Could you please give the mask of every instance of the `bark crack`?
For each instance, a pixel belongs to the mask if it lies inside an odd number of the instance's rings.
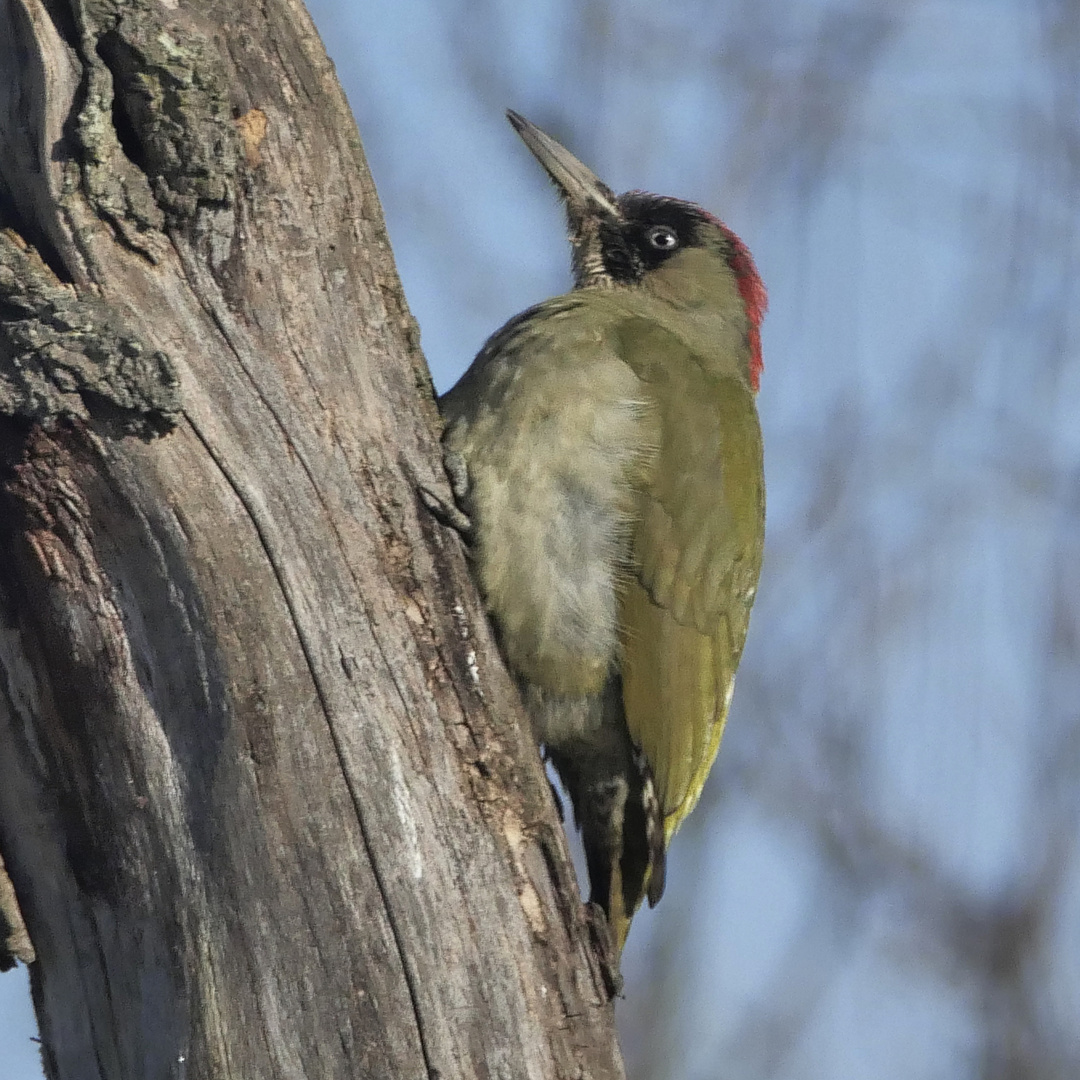
[[[416,974],[412,969],[407,939],[398,923],[387,885],[375,854],[363,811],[362,800],[355,788],[348,765],[348,756],[342,746],[334,724],[329,700],[318,674],[318,668],[282,569],[262,525],[260,515],[213,446],[191,417],[186,417],[192,430],[243,507],[254,529],[289,612],[291,622],[322,710],[353,808],[361,838],[394,942],[412,1008],[420,1051],[429,1075],[439,1073],[432,1062],[421,1009]]]

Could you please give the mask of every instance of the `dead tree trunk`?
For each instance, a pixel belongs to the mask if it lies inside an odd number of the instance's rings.
[[[58,1078],[621,1077],[610,1010],[537,756],[478,607],[458,540],[430,521],[415,497],[417,481],[441,485],[430,382],[398,281],[356,128],[312,24],[298,0],[222,4],[206,0],[0,0],[0,698],[0,849],[14,895],[0,887],[10,951],[28,957],[19,908],[35,952],[33,982],[48,1075]]]

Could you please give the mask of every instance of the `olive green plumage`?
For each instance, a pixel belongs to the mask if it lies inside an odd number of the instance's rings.
[[[578,288],[531,308],[492,337],[459,383],[440,401],[446,422],[444,444],[451,471],[465,478],[460,501],[471,522],[475,572],[510,668],[517,676],[536,731],[569,791],[585,845],[594,900],[605,909],[620,950],[634,912],[646,894],[654,904],[663,888],[665,846],[696,802],[719,745],[756,588],[765,532],[762,445],[755,404],[757,324],[765,294],[747,292],[748,253],[726,228],[691,204],[634,194],[617,198],[575,158],[522,119],[511,117],[567,199]]]

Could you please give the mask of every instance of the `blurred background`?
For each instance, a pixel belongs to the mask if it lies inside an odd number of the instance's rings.
[[[313,0],[310,6],[351,100],[383,205],[399,268],[440,391],[452,385],[489,333],[517,311],[570,285],[564,226],[555,191],[502,117],[510,105],[563,142],[617,190],[643,188],[703,203],[747,240],[770,292],[760,407],[765,436],[770,521],[765,567],[725,742],[699,808],[674,842],[663,904],[636,919],[624,961],[626,990],[617,1012],[632,1080],[1074,1080],[1080,1076],[1080,65],[1080,6],[1072,0],[667,0]],[[0,1077],[11,1080],[40,1076],[24,977],[0,977]]]

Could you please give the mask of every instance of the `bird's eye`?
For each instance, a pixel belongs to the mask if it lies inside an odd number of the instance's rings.
[[[669,251],[677,247],[679,242],[677,232],[668,225],[656,225],[649,228],[646,233],[646,239],[651,246],[662,251]]]

